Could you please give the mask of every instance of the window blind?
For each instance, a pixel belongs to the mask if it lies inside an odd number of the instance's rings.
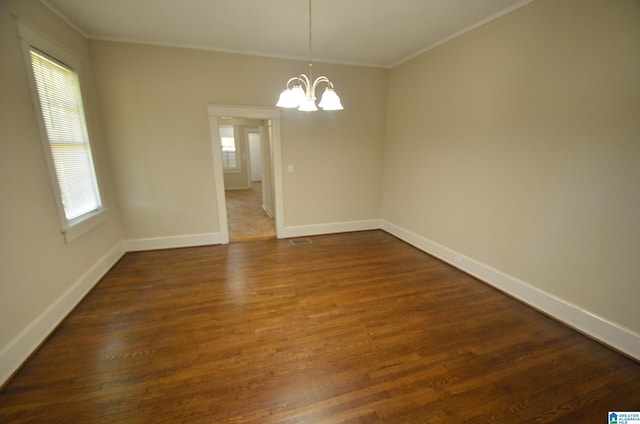
[[[62,203],[65,215],[68,222],[88,213],[101,209],[101,201],[93,165],[89,140],[86,129],[84,113],[79,85],[78,75],[72,70],[31,49],[31,60],[43,119],[54,165]]]
[[[237,168],[236,151],[235,141],[234,137],[221,137],[221,143],[223,166],[225,168]]]

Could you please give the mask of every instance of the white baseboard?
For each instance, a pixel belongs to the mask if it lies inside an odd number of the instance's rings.
[[[262,208],[269,217],[269,218],[274,219],[274,215],[272,210],[271,209],[267,207],[266,207],[263,203]]]
[[[67,290],[58,298],[49,305],[46,309],[0,350],[0,385],[4,384],[63,320],[120,258],[124,255],[125,251],[123,243],[119,242],[87,271]]]
[[[543,312],[571,327],[607,345],[640,361],[640,334],[619,324],[612,322],[585,309],[537,288],[527,283],[448,248],[386,221],[382,220],[380,228],[423,251],[434,256],[467,273]]]
[[[284,238],[301,237],[326,234],[349,232],[371,230],[380,229],[380,220],[376,219],[369,220],[352,221],[333,223],[319,224],[299,226],[294,226],[284,227],[282,234],[278,234],[279,238]]]
[[[126,251],[135,251],[154,250],[197,246],[218,244],[222,244],[222,237],[221,233],[207,233],[203,234],[198,234],[175,236],[138,239],[131,239],[124,242]]]

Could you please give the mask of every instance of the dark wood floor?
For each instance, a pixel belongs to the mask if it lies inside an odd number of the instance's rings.
[[[312,237],[313,244],[293,246],[286,240],[270,240],[218,246],[126,254],[0,394],[0,423],[71,423],[503,423],[556,422],[569,423],[606,423],[607,411],[640,410],[640,365],[536,312],[381,231]]]

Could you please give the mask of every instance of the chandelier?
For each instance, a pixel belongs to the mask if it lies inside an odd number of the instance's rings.
[[[286,108],[296,108],[302,111],[318,111],[318,106],[324,110],[342,110],[343,108],[340,99],[334,90],[332,82],[326,76],[321,76],[313,80],[312,47],[312,11],[311,0],[309,0],[309,33],[308,46],[309,76],[302,74],[296,77],[290,78],[287,82],[285,90],[282,91],[276,106]],[[316,105],[316,89],[321,82],[327,85],[317,106]]]

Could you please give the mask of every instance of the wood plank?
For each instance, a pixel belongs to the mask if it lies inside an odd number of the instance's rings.
[[[183,423],[398,423],[604,422],[609,410],[640,410],[640,365],[525,306],[469,276],[380,231],[311,237],[313,244],[293,246],[285,239],[127,254],[86,297],[0,394],[0,422]]]

